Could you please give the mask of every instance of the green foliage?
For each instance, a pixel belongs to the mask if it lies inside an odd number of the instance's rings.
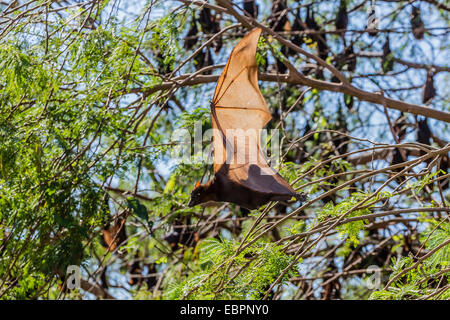
[[[140,218],[144,220],[144,221],[148,221],[148,217],[149,218],[147,209],[145,205],[141,204],[139,200],[135,198],[130,197],[128,198],[127,199],[127,204],[129,209]]]
[[[450,244],[444,246],[437,251],[428,259],[423,260],[416,267],[416,261],[415,257],[409,256],[398,259],[394,257],[391,264],[392,272],[389,278],[391,280],[397,279],[392,282],[391,286],[386,289],[373,292],[370,297],[372,299],[378,299],[389,300],[426,298],[429,299],[448,299],[448,290],[445,290],[445,286],[450,278],[450,272],[447,271],[450,259]],[[423,242],[427,251],[435,249],[450,237],[450,223],[447,222],[439,224],[435,222],[430,225],[428,230],[422,234]],[[436,288],[432,287],[437,283],[442,285]],[[405,273],[403,270],[410,269]]]
[[[364,215],[370,214],[370,207],[362,209],[353,210],[360,201],[367,197],[367,195],[363,193],[353,193],[351,197],[348,198],[336,205],[333,205],[333,203],[329,202],[324,206],[322,211],[318,215],[319,222],[329,217],[339,217],[345,214],[346,218],[356,217]],[[347,223],[337,227],[339,231],[340,236],[344,237],[350,243],[355,247],[359,244],[359,239],[361,236],[361,232],[364,228],[364,226],[369,222],[366,220],[359,220]]]
[[[194,5],[171,7],[164,1],[140,2],[136,7],[126,2],[97,1],[57,10],[71,1],[53,2],[47,15],[44,1],[6,11],[4,2],[0,1],[0,210],[0,299],[79,299],[89,297],[81,288],[63,293],[62,289],[68,265],[81,266],[83,278],[99,284],[110,281],[108,290],[113,296],[140,299],[261,299],[277,280],[273,293],[276,298],[312,298],[342,287],[342,298],[405,299],[425,298],[450,299],[450,292],[438,292],[449,283],[450,247],[445,246],[400,277],[401,272],[414,265],[422,254],[438,247],[450,237],[450,225],[440,217],[442,212],[421,211],[421,208],[440,208],[449,205],[445,186],[442,195],[434,181],[443,170],[433,167],[421,177],[415,169],[409,171],[407,184],[398,186],[394,181],[377,194],[372,194],[387,180],[388,172],[361,178],[379,165],[355,165],[354,157],[343,157],[336,144],[349,143],[346,153],[375,146],[381,148],[393,142],[387,124],[383,125],[374,105],[359,101],[347,113],[341,105],[342,92],[327,92],[314,87],[305,94],[305,86],[289,83],[284,79],[258,82],[274,119],[267,126],[282,129],[280,174],[295,187],[308,194],[309,207],[298,210],[300,204],[291,200],[249,211],[232,204],[189,208],[187,204],[195,181],[204,182],[212,177],[213,169],[204,163],[178,163],[171,154],[179,146],[170,136],[177,129],[186,129],[193,135],[195,123],[201,123],[202,133],[211,128],[210,102],[215,84],[210,80],[222,70],[214,69],[211,75],[192,75],[196,63],[186,59],[212,36],[199,29],[197,44],[188,52],[182,48],[193,15],[198,16],[200,8]],[[256,58],[260,72],[274,74],[274,58],[287,59],[307,77],[315,76],[313,61],[299,54],[286,56],[283,46],[272,36],[260,38]],[[358,59],[358,74],[353,81],[358,88],[375,93],[386,85],[377,79],[393,60],[393,53],[381,67],[370,58]],[[377,264],[395,280],[388,288],[370,292],[364,288],[364,270],[369,262]],[[111,227],[118,215],[127,218],[125,228],[127,239],[118,250],[110,252],[102,245],[104,232]],[[403,79],[389,74],[389,97],[414,103],[415,95],[404,95],[407,78],[414,93],[423,80],[408,73]],[[417,212],[385,217],[388,226],[379,230],[367,230],[368,221],[358,217],[396,208],[417,208]],[[224,31],[222,49],[213,56],[216,64],[223,64],[245,30],[244,26]],[[394,56],[413,62],[423,50],[418,43],[409,44],[407,35],[396,32],[399,36]],[[326,34],[330,51],[326,62],[332,65],[343,44],[340,35]],[[318,24],[334,22],[335,8],[313,4]],[[351,41],[357,53],[369,47],[376,52],[380,40],[366,42],[366,34]],[[343,274],[327,288],[320,287],[330,272],[337,274],[349,265],[358,270]],[[127,284],[131,265],[137,261],[143,275],[138,284]],[[228,13],[213,12],[222,29],[235,21]],[[436,121],[430,124],[433,132],[444,140],[449,129]],[[342,219],[356,219],[339,225],[328,234],[314,231]],[[386,245],[365,258],[364,254],[392,233],[396,233]],[[317,41],[304,37],[303,49],[317,53]],[[439,71],[438,95],[444,96],[445,71]],[[260,6],[259,22],[268,23],[269,7]],[[321,195],[351,180],[357,181],[320,199]],[[151,271],[157,273],[158,286],[148,286]],[[407,140],[412,143],[415,123],[410,122]],[[412,249],[423,246],[416,256],[404,248],[411,243]],[[386,17],[395,29],[397,12]],[[292,22],[295,2],[289,1],[289,18]],[[355,139],[335,134],[332,130],[359,137]],[[448,101],[432,107],[446,109]],[[306,138],[300,136],[314,130],[319,131]],[[330,72],[324,72],[324,81],[331,80]],[[303,97],[293,109],[287,112],[303,93]],[[175,234],[175,241],[169,242],[167,234]],[[344,95],[345,103],[350,104],[351,95]],[[391,160],[378,159],[385,166]],[[426,41],[436,49],[435,43],[446,42]],[[195,239],[188,244],[185,235]],[[402,83],[397,91],[395,79]],[[298,275],[309,280],[294,280]],[[202,146],[212,145],[209,138]]]
[[[201,258],[192,267],[200,270],[193,275],[177,283],[173,281],[168,284],[167,299],[178,299],[189,293],[188,298],[193,299],[257,299],[263,297],[270,284],[274,282],[285,268],[292,262],[293,257],[282,252],[281,248],[269,243],[260,242],[246,249],[239,256],[233,257],[239,243],[226,240],[204,239],[197,247]],[[291,269],[283,277],[281,283],[296,273]],[[223,293],[213,294],[215,287],[224,286]],[[227,273],[227,268],[221,267],[234,260],[231,270]],[[244,265],[248,268],[243,269]]]

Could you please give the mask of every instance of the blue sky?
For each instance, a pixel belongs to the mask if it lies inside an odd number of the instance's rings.
[[[440,39],[432,39],[427,36],[421,41],[415,40],[411,32],[397,33],[390,38],[391,48],[398,58],[419,63],[427,64],[431,63],[443,66],[449,65],[448,37],[440,37]],[[359,118],[370,120],[370,130],[356,129],[352,132],[353,136],[371,139],[380,142],[393,143],[386,119],[381,106],[363,102],[359,107]],[[401,11],[396,22],[391,23],[387,16],[393,12],[398,4],[387,2],[378,2],[376,6],[380,29],[393,28],[397,29],[410,30],[409,14],[411,10],[409,6]],[[426,77],[425,70],[411,69],[404,74],[386,79],[378,79],[384,88],[396,88],[424,84]],[[201,106],[208,106],[212,96],[215,84],[202,85],[197,94],[188,94],[184,102],[185,107],[189,111]],[[132,0],[134,1],[119,1],[118,5],[126,9],[126,13],[118,11],[117,18],[127,25],[133,25],[133,17],[139,12],[144,1]],[[422,18],[427,28],[444,28],[448,26],[444,19],[436,14],[436,10],[429,10],[430,6],[422,2],[420,6],[422,10]],[[341,96],[335,93],[322,92],[320,101],[327,115],[335,115]],[[361,9],[350,14],[350,23],[348,29],[363,30],[366,22],[366,11]],[[152,10],[151,17],[155,19],[178,7],[182,3],[175,1],[164,1],[163,5]],[[435,84],[438,94],[443,97],[448,97],[448,74],[440,73],[435,78]],[[413,92],[403,92],[397,93],[391,97],[417,104],[421,104],[421,88]],[[365,60],[364,64],[358,63],[357,73],[366,74],[378,71],[380,67],[380,60]],[[449,129],[447,124],[430,119],[430,127],[443,139],[450,140]],[[364,43],[371,42],[373,45],[363,50],[380,52],[385,37],[371,38],[365,35],[361,38]],[[214,55],[215,64],[221,64],[225,63],[234,44],[226,44],[220,55]],[[379,90],[374,84],[365,79],[355,79],[354,83],[357,87],[369,91],[375,91]],[[260,7],[259,20],[267,16],[270,12],[270,1],[257,1]],[[322,1],[320,5],[321,12],[336,10],[339,1]],[[163,160],[157,167],[166,177],[170,174],[174,164]],[[431,107],[437,109],[449,111],[447,102],[446,106],[436,98]],[[126,283],[127,278],[114,271],[114,279],[121,283]],[[299,127],[303,127],[305,119],[301,113],[295,117]],[[112,293],[121,298],[129,298],[122,289]],[[356,114],[348,114],[349,119],[354,120],[349,125],[350,129],[356,125]],[[410,141],[415,141],[415,132],[411,132],[405,140]],[[395,119],[400,111],[390,110],[391,119]],[[313,106],[310,102],[305,109],[309,113],[313,111]],[[402,70],[403,66],[396,64],[394,71]],[[181,70],[180,74],[190,71],[187,66]],[[359,51],[358,42],[355,46],[355,52]],[[148,189],[144,182],[140,188]],[[403,48],[402,55],[398,56],[400,48]],[[223,70],[218,69],[214,72],[218,74]],[[378,162],[381,167],[386,163]],[[352,37],[347,34],[347,41]],[[339,43],[340,51],[343,43]],[[272,85],[268,84],[260,84],[261,86]]]

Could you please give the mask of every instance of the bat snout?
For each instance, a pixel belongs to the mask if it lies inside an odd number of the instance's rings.
[[[197,199],[191,198],[188,204],[188,207],[192,207],[198,204],[198,201],[195,200]]]

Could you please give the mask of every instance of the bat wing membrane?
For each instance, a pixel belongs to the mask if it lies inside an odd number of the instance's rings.
[[[218,81],[211,106],[212,116],[213,135],[214,151],[214,172],[220,174],[235,183],[249,190],[266,196],[271,195],[273,200],[287,199],[296,194],[293,188],[272,168],[268,164],[260,145],[260,131],[272,118],[264,98],[259,89],[256,59],[257,44],[262,30],[258,28],[253,30],[244,37],[233,50],[223,72]]]

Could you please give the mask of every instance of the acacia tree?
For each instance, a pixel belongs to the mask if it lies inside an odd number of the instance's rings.
[[[4,299],[106,298],[167,299],[336,299],[363,298],[384,299],[449,299],[450,250],[449,167],[448,40],[449,5],[435,1],[358,0],[324,1],[236,1],[222,0],[138,1],[14,0],[0,3],[0,296]],[[210,128],[209,103],[219,75],[234,45],[253,27],[263,28],[257,55],[261,90],[273,115],[269,127],[282,131],[280,173],[299,191],[309,194],[307,203],[273,203],[252,212],[228,203],[210,207],[186,207],[195,181],[205,179],[213,170],[205,163],[177,163],[170,155],[179,144],[170,134],[181,127],[193,132],[193,124],[200,120],[203,129]],[[67,267],[81,266],[81,287],[71,290],[67,285]]]

